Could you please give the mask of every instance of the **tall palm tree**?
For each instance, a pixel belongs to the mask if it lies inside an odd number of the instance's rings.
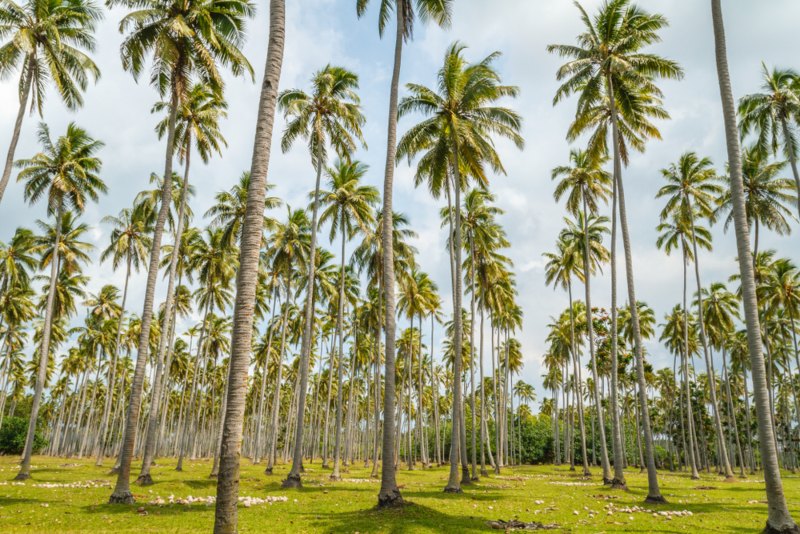
[[[47,126],[40,125],[38,136],[43,151],[30,158],[16,163],[21,169],[17,180],[25,183],[24,195],[27,201],[35,203],[43,198],[47,199],[47,213],[55,218],[55,232],[50,256],[47,261],[51,270],[38,358],[38,366],[29,422],[21,466],[16,480],[30,479],[30,463],[40,404],[47,373],[57,280],[63,267],[60,258],[62,222],[67,217],[84,212],[88,200],[97,201],[100,193],[106,192],[106,185],[98,175],[102,164],[96,155],[104,143],[92,138],[86,131],[70,122],[65,134],[54,141]],[[63,263],[72,261],[68,256]]]
[[[0,78],[4,78],[19,68],[20,72],[18,87],[19,106],[0,183],[0,198],[1,202],[9,180],[26,107],[30,101],[31,110],[36,109],[42,114],[46,86],[52,83],[68,108],[74,110],[83,105],[82,92],[86,90],[90,76],[96,81],[100,75],[99,69],[85,51],[93,51],[95,44],[93,33],[97,22],[102,18],[102,10],[91,0],[28,0],[21,5],[9,0],[0,4]]]
[[[374,205],[379,201],[379,193],[375,187],[360,184],[369,167],[357,161],[349,161],[340,159],[327,172],[329,179],[326,190],[319,191],[319,201],[323,209],[319,219],[319,225],[330,223],[330,239],[332,243],[338,234],[341,236],[341,267],[340,271],[336,334],[338,338],[338,353],[341,359],[344,353],[343,333],[344,329],[343,321],[345,294],[346,243],[359,233],[368,234],[374,223]],[[342,419],[342,390],[343,366],[340,361],[337,380],[338,386],[337,391],[333,470],[330,476],[332,480],[340,480],[340,446]]]
[[[130,276],[133,268],[138,272],[146,257],[147,251],[151,245],[149,233],[150,229],[147,223],[142,217],[141,211],[124,208],[118,216],[107,216],[103,218],[102,222],[113,226],[110,236],[109,246],[101,253],[100,260],[105,261],[111,257],[112,267],[116,272],[121,263],[125,262],[125,277],[120,308],[120,313],[117,319],[117,329],[108,376],[107,391],[103,416],[97,438],[96,453],[96,465],[101,465],[105,444],[111,405],[117,359],[120,351]]]
[[[251,171],[244,171],[237,182],[229,191],[218,192],[215,196],[215,204],[205,213],[206,217],[211,217],[211,225],[223,228],[225,240],[232,245],[240,241],[243,221],[246,214],[248,193],[251,182]],[[281,200],[277,197],[265,195],[265,210],[275,209],[281,205]],[[270,229],[274,227],[275,221],[265,215],[263,229]],[[266,193],[274,188],[274,184],[266,184]]]
[[[118,479],[109,502],[131,504],[134,500],[130,490],[130,468],[137,431],[146,363],[148,359],[150,333],[163,230],[170,209],[172,194],[173,157],[177,149],[176,128],[180,108],[192,86],[192,76],[218,93],[222,91],[224,85],[218,65],[226,65],[236,75],[248,72],[252,74],[252,68],[239,49],[243,42],[245,19],[253,13],[253,6],[246,0],[180,0],[110,0],[110,6],[132,9],[120,22],[120,32],[129,31],[121,45],[122,68],[131,72],[136,81],[145,69],[147,56],[153,55],[150,80],[161,96],[169,98],[169,114],[167,120],[165,162],[158,215],[153,232],[151,252],[141,318],[141,330],[135,369],[125,421]]]
[[[797,82],[798,74],[790,69],[770,69],[762,62],[763,83],[761,89],[765,92],[746,95],[739,100],[738,114],[741,120],[740,127],[742,139],[752,133],[757,136],[757,145],[763,153],[769,152],[776,154],[781,145],[792,170],[796,190],[800,193],[800,176],[797,165],[798,142],[794,128],[800,117],[800,93]],[[798,195],[797,203],[798,215],[800,217],[800,195]]]
[[[184,174],[181,184],[178,206],[177,224],[174,231],[174,242],[170,255],[166,298],[160,327],[163,334],[160,339],[156,355],[156,380],[152,387],[142,466],[137,482],[143,485],[153,484],[150,469],[155,454],[156,438],[159,418],[157,416],[160,406],[162,386],[159,378],[163,376],[165,352],[172,343],[170,332],[175,313],[174,306],[176,278],[180,254],[180,244],[184,226],[190,216],[187,204],[190,191],[189,182],[189,175],[192,150],[196,149],[202,161],[207,163],[213,152],[221,154],[222,147],[228,145],[219,128],[219,121],[227,116],[227,105],[219,94],[203,84],[194,84],[182,101],[175,124],[175,147],[184,164]],[[169,129],[169,115],[158,124],[156,130],[161,138]],[[169,109],[169,102],[160,102],[153,109],[153,113]],[[232,250],[234,246],[227,246],[226,249]]]
[[[587,319],[587,335],[589,343],[592,374],[594,386],[594,400],[598,417],[599,437],[601,444],[601,461],[604,483],[620,486],[625,484],[622,463],[622,450],[616,430],[618,423],[616,395],[612,396],[611,408],[613,429],[612,434],[615,463],[614,479],[611,478],[606,442],[604,418],[599,390],[600,381],[598,376],[595,355],[595,341],[591,300],[591,275],[590,264],[592,257],[590,250],[590,214],[598,214],[598,201],[607,201],[611,193],[610,188],[611,176],[601,168],[607,158],[595,156],[586,151],[572,150],[570,154],[570,165],[557,167],[552,172],[552,179],[563,177],[556,187],[554,194],[557,201],[568,191],[567,210],[574,215],[580,214],[583,255],[583,274]],[[596,236],[602,239],[601,234],[608,230],[599,228],[600,232],[595,232]]]
[[[791,210],[787,205],[795,202],[797,194],[791,181],[778,175],[785,168],[785,161],[769,161],[768,155],[756,146],[746,147],[741,151],[743,184],[746,219],[753,234],[753,245],[752,249],[754,257],[758,255],[760,231],[763,227],[784,236],[791,232],[790,221],[792,217]],[[724,226],[725,231],[734,222],[732,185],[731,187],[732,176],[723,177],[726,183],[718,202],[715,217],[726,214]]]
[[[284,152],[288,151],[297,139],[303,138],[307,141],[312,165],[317,173],[312,200],[312,227],[304,319],[300,358],[300,378],[297,408],[297,423],[292,468],[284,483],[284,487],[300,487],[303,444],[303,424],[308,377],[308,364],[312,345],[313,301],[315,277],[316,240],[320,194],[320,183],[323,169],[328,157],[328,145],[342,158],[348,157],[357,147],[357,142],[366,147],[361,130],[365,119],[360,107],[360,100],[356,92],[358,88],[358,76],[344,68],[329,65],[314,74],[311,81],[312,91],[310,95],[299,89],[285,90],[279,96],[278,104],[287,119],[287,125],[282,137],[281,146]]]
[[[668,181],[658,192],[656,197],[667,197],[667,202],[661,213],[662,222],[672,216],[678,221],[677,226],[686,226],[688,241],[692,249],[690,255],[684,254],[684,276],[686,268],[685,263],[691,258],[694,266],[697,296],[698,321],[700,340],[702,345],[707,375],[713,378],[713,367],[709,350],[703,314],[702,295],[702,285],[700,279],[698,244],[710,251],[710,234],[706,231],[698,231],[698,219],[712,219],[714,213],[713,204],[721,192],[721,187],[716,183],[718,180],[709,158],[699,158],[693,151],[682,155],[678,162],[661,171],[663,177]],[[726,478],[733,478],[733,473],[728,455],[716,391],[716,380],[712,378],[709,382],[709,388],[720,460]],[[684,277],[684,308],[686,307],[685,296],[686,281]]]
[[[621,132],[621,125],[639,137],[639,146],[634,142],[634,147],[642,149],[646,138],[659,136],[658,130],[645,122],[648,110],[642,111],[641,106],[650,102],[659,102],[661,93],[655,82],[656,78],[677,79],[682,78],[682,71],[676,62],[642,51],[649,45],[660,41],[659,31],[668,25],[663,16],[646,12],[628,0],[606,0],[593,18],[577,3],[585,29],[578,37],[578,45],[548,45],[548,51],[571,59],[558,70],[557,78],[564,81],[553,98],[556,103],[574,93],[579,93],[576,121],[586,128],[597,125],[590,112],[599,105],[607,110],[610,116],[613,159],[613,178],[616,191],[624,249],[629,303],[636,303],[632,256],[622,177],[622,165],[627,153],[622,151],[625,132]],[[653,439],[647,403],[643,352],[637,308],[633,305],[631,316],[635,342],[636,370],[648,473],[648,502],[665,502],[658,486]],[[597,145],[606,147],[606,128],[600,128]]]
[[[768,518],[765,530],[769,532],[799,532],[798,528],[790,514],[783,490],[770,412],[769,393],[766,380],[753,265],[751,258],[747,215],[745,208],[741,156],[736,121],[736,110],[730,82],[723,17],[720,0],[711,0],[716,62],[724,120],[730,175],[731,194],[744,308],[757,414],[759,439],[768,504]]]
[[[455,267],[453,277],[454,354],[461,354],[463,334],[461,317],[462,301],[462,277],[459,271],[462,264],[461,191],[466,179],[472,177],[480,183],[487,183],[486,170],[487,165],[496,172],[504,173],[503,165],[493,145],[492,136],[506,137],[522,149],[524,143],[520,135],[521,117],[513,110],[496,105],[497,100],[506,97],[515,97],[519,90],[513,86],[503,85],[493,63],[500,53],[493,53],[477,63],[469,64],[463,57],[464,45],[456,42],[445,52],[444,63],[438,74],[438,92],[418,84],[409,84],[407,88],[411,94],[399,103],[398,113],[401,117],[412,112],[420,112],[427,117],[407,132],[400,141],[398,151],[411,157],[422,152],[439,155],[446,164],[447,191],[453,191],[454,211],[451,249],[452,253],[451,265]],[[445,491],[459,493],[457,442],[461,440],[462,456],[466,454],[465,436],[459,436],[463,413],[461,382],[461,358],[455,357],[454,364],[453,434],[451,444],[451,472]]]
[[[393,10],[396,18],[396,27],[392,74],[390,85],[387,133],[387,143],[383,185],[382,230],[383,279],[381,285],[383,290],[385,331],[385,379],[383,441],[382,458],[394,458],[395,368],[395,284],[393,238],[393,187],[397,145],[398,96],[403,44],[412,38],[416,16],[423,21],[432,20],[442,28],[450,25],[453,0],[380,0],[378,23],[378,33],[382,36]],[[396,482],[395,469],[391,462],[383,461],[381,475],[381,487],[378,497],[378,507],[391,507],[404,504]],[[356,0],[356,12],[359,17],[364,15],[370,0]]]

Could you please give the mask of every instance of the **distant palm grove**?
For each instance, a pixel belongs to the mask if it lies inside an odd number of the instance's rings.
[[[403,52],[421,23],[448,27],[459,2],[447,0],[355,0],[352,17],[378,14],[378,34],[394,42],[385,138],[366,139],[367,118],[361,105],[358,73],[336,64],[322,65],[297,89],[280,83],[287,26],[284,0],[107,0],[108,6],[128,10],[120,21],[122,70],[153,87],[153,122],[165,156],[127,208],[92,222],[83,214],[114,191],[103,169],[104,142],[80,125],[85,90],[101,76],[93,60],[96,26],[105,11],[92,0],[0,0],[0,76],[18,90],[17,112],[0,182],[0,428],[2,453],[22,455],[17,480],[37,477],[31,456],[89,457],[116,473],[110,503],[133,504],[132,485],[158,482],[150,467],[208,457],[216,487],[215,532],[237,532],[240,467],[244,461],[262,465],[267,480],[279,464],[292,466],[281,483],[289,496],[304,483],[304,468],[318,464],[334,482],[359,463],[380,479],[379,508],[403,507],[403,471],[449,465],[444,492],[461,493],[463,487],[519,464],[562,464],[614,490],[626,491],[626,466],[647,472],[647,503],[666,503],[661,471],[714,472],[723,478],[752,477],[764,481],[766,532],[800,532],[787,505],[781,474],[800,470],[800,269],[787,251],[764,249],[759,240],[767,233],[791,234],[800,219],[799,187],[800,74],[765,60],[758,93],[732,95],[720,0],[711,0],[715,61],[728,160],[712,161],[698,149],[674,155],[674,162],[659,171],[658,212],[651,216],[661,254],[678,256],[683,267],[672,310],[662,317],[636,296],[637,254],[628,217],[627,166],[661,138],[658,126],[671,117],[660,86],[683,78],[680,59],[658,55],[665,18],[628,0],[607,0],[595,11],[573,6],[582,29],[541,51],[559,59],[558,88],[551,102],[571,115],[561,166],[530,173],[553,178],[531,182],[531,190],[550,193],[563,209],[563,229],[542,256],[548,285],[563,296],[563,310],[552,310],[544,354],[531,354],[519,340],[525,309],[539,304],[521,299],[493,183],[505,174],[504,160],[526,147],[515,99],[521,88],[506,84],[499,51],[482,58],[458,40],[445,49],[431,86],[403,78]],[[226,76],[256,78],[264,61],[251,160],[217,192],[194,190],[191,167],[225,157]],[[393,198],[395,168],[406,165],[438,204],[450,278],[436,280],[418,264],[415,222]],[[737,244],[728,279],[709,281],[700,258],[717,237]],[[248,58],[241,52],[255,8],[270,10],[266,57]],[[305,153],[308,175],[283,178],[269,173],[272,147]],[[13,187],[22,189],[37,225],[15,228],[2,195]],[[272,191],[282,179],[305,180],[309,203],[290,206]],[[65,130],[49,128],[47,97],[62,100],[75,116]],[[115,283],[90,292],[86,268],[93,263],[114,274]],[[543,391],[521,379],[524,360],[541,359]],[[385,158],[385,169],[371,169],[359,159],[368,144]],[[647,351],[660,342],[672,365],[654,368]],[[38,139],[38,153],[17,153],[21,136]],[[108,238],[100,249],[91,244],[92,226],[105,228]],[[193,199],[213,195],[212,209],[196,214]],[[601,272],[610,277],[611,294],[591,288]],[[367,184],[367,173],[384,172],[382,189]],[[129,284],[132,275],[142,272],[147,283]]]

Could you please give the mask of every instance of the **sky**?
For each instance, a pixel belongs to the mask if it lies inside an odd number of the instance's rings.
[[[570,146],[564,135],[576,109],[574,99],[552,106],[557,83],[554,73],[562,61],[544,50],[551,43],[572,44],[582,28],[576,7],[567,0],[455,0],[452,25],[447,29],[417,24],[413,41],[404,48],[401,82],[432,85],[446,49],[454,40],[467,44],[466,59],[477,62],[496,50],[503,53],[496,64],[504,83],[519,86],[519,98],[503,102],[523,115],[524,151],[503,140],[497,146],[508,175],[491,176],[491,189],[504,213],[500,218],[512,244],[508,254],[514,262],[524,323],[519,333],[526,365],[520,378],[534,385],[542,399],[541,377],[547,323],[568,306],[566,293],[545,286],[542,253],[552,250],[563,224],[564,206],[554,200],[550,169],[567,163]],[[660,82],[671,119],[658,123],[663,139],[649,142],[645,154],[634,154],[624,173],[637,297],[654,308],[658,322],[680,300],[682,269],[680,257],[668,257],[654,245],[662,201],[654,198],[663,181],[660,170],[690,150],[711,158],[719,171],[725,168],[726,152],[714,57],[710,3],[696,0],[640,0],[640,7],[664,14],[671,24],[650,51],[677,61],[686,72],[683,81]],[[151,172],[163,172],[164,145],[153,131],[158,118],[149,111],[159,97],[144,75],[138,83],[122,67],[119,55],[121,9],[105,9],[105,18],[97,27],[97,48],[93,55],[103,75],[86,91],[84,108],[68,111],[50,90],[43,115],[54,136],[62,134],[71,120],[105,143],[102,176],[110,190],[85,212],[83,220],[92,226],[90,239],[100,250],[107,245],[110,229],[99,220],[130,205],[137,192],[148,187]],[[360,94],[367,121],[364,132],[368,147],[354,156],[371,166],[365,182],[382,187],[393,38],[378,38],[376,4],[359,21],[353,0],[304,0],[287,2],[286,41],[281,88],[307,88],[312,73],[330,63],[346,67],[360,75]],[[255,69],[255,79],[227,76],[225,94],[229,104],[228,118],[221,125],[229,147],[206,165],[193,161],[191,181],[198,192],[192,201],[197,225],[218,191],[229,189],[249,165],[268,34],[268,1],[260,0],[248,28],[244,51]],[[800,5],[796,0],[736,1],[723,2],[734,97],[759,90],[762,64],[799,68],[794,41]],[[438,283],[446,308],[450,300],[449,268],[439,216],[440,202],[413,185],[413,167],[401,161],[395,175],[395,210],[405,213],[419,236],[412,242],[419,250],[418,263]],[[279,141],[285,122],[277,119],[268,179],[277,195],[294,207],[305,206],[314,176],[306,148],[301,142],[286,154],[280,152]],[[47,215],[45,204],[27,205],[14,175],[0,207],[0,241],[8,241],[17,226],[32,227]],[[725,280],[737,270],[734,234],[714,226],[714,252],[699,254],[703,284]],[[0,82],[0,148],[7,150],[15,115],[18,72]],[[96,255],[87,269],[91,293],[110,283],[122,286],[124,271],[115,272]],[[26,115],[16,157],[27,158],[37,153],[36,124],[43,118]],[[764,232],[760,245],[800,261],[797,236],[781,237]],[[132,278],[129,310],[140,315],[144,290],[144,272]],[[593,305],[607,306],[611,297],[607,272],[593,283]],[[672,357],[655,342],[648,344],[649,359],[657,366],[671,365]],[[398,123],[399,136],[413,124],[411,117]],[[587,0],[582,3],[592,14],[601,1]],[[157,299],[163,299],[166,283],[159,280]],[[336,250],[322,232],[323,246]]]

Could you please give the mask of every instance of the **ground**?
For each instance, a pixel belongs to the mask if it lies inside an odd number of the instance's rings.
[[[588,481],[566,467],[528,466],[504,470],[501,476],[491,476],[464,488],[462,495],[443,494],[448,472],[446,468],[398,472],[398,481],[408,505],[400,510],[375,510],[378,483],[361,464],[350,468],[342,482],[328,481],[329,471],[321,469],[318,463],[306,465],[303,490],[283,490],[279,485],[289,469],[280,464],[272,476],[263,475],[263,466],[243,460],[240,496],[254,498],[239,505],[240,532],[347,532],[351,533],[492,532],[489,521],[514,519],[559,526],[554,532],[755,532],[762,528],[767,518],[763,483],[757,475],[729,482],[707,473],[697,482],[682,473],[660,473],[661,490],[669,505],[645,505],[646,477],[634,469],[627,472],[629,492],[610,490],[602,485],[599,468]],[[134,486],[135,506],[106,505],[115,478],[108,474],[110,459],[104,467],[95,467],[92,459],[34,457],[31,479],[23,483],[13,481],[18,457],[0,457],[0,532],[209,532],[213,524],[214,505],[196,499],[215,496],[215,482],[209,478],[210,461],[187,461],[184,473],[174,471],[175,459],[160,459],[152,471],[155,484],[147,487]],[[794,517],[800,519],[800,476],[786,474],[784,479],[787,498]],[[269,497],[287,497],[270,502],[258,502]]]

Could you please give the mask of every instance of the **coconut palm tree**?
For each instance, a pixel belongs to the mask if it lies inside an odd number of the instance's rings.
[[[244,171],[237,182],[229,191],[218,192],[215,196],[215,204],[204,214],[211,219],[211,226],[224,228],[224,240],[233,245],[240,241],[242,225],[247,209],[247,197],[251,182],[251,176],[250,171]],[[265,195],[265,210],[274,209],[280,206],[282,202],[278,197]],[[274,229],[275,220],[265,215],[263,223],[263,229]],[[274,184],[266,184],[266,193],[274,188]]]
[[[660,189],[656,197],[667,197],[667,202],[661,213],[661,221],[672,217],[679,221],[676,226],[686,226],[688,242],[692,249],[691,256],[684,254],[684,276],[686,261],[691,259],[694,265],[697,295],[698,327],[708,376],[713,377],[713,367],[706,334],[702,302],[702,285],[700,279],[698,244],[710,251],[710,232],[702,232],[698,230],[698,221],[702,219],[711,219],[714,213],[713,204],[723,189],[717,184],[717,177],[709,158],[699,158],[693,151],[682,155],[678,162],[661,171],[663,177],[667,180],[667,184]],[[716,380],[710,380],[709,388],[720,460],[726,478],[732,478],[733,474],[728,455],[716,391]],[[684,278],[684,300],[686,282]]]
[[[101,465],[106,439],[106,433],[110,414],[112,397],[111,393],[115,383],[116,362],[120,351],[130,276],[133,268],[138,272],[146,257],[147,251],[151,245],[149,233],[151,229],[143,219],[141,211],[124,208],[118,216],[107,216],[103,218],[102,222],[113,226],[109,240],[109,245],[100,255],[101,262],[111,258],[112,268],[116,271],[121,263],[125,262],[125,277],[120,308],[120,313],[117,319],[117,329],[108,376],[107,391],[103,416],[98,434],[96,449],[96,466]]]
[[[745,209],[745,202],[741,155],[737,130],[735,105],[731,87],[722,10],[720,0],[711,0],[716,62],[724,120],[729,167],[732,205],[742,289],[742,297],[746,323],[757,415],[759,439],[768,504],[767,532],[798,532],[798,527],[791,517],[783,490],[770,412],[769,393],[765,373],[755,282],[749,237],[748,218]]]
[[[428,117],[408,131],[399,142],[398,152],[411,157],[425,151],[425,156],[421,162],[424,167],[428,162],[426,158],[434,153],[436,159],[446,163],[447,191],[453,191],[454,212],[451,249],[452,253],[451,265],[457,268],[453,273],[454,319],[454,354],[460,354],[463,334],[461,321],[462,297],[462,277],[459,271],[462,264],[461,192],[465,180],[472,176],[480,183],[487,183],[486,166],[500,173],[505,172],[502,163],[494,148],[492,139],[494,135],[512,140],[519,149],[525,145],[520,135],[521,119],[513,110],[495,105],[498,100],[504,97],[515,97],[519,90],[513,86],[503,85],[493,65],[500,53],[495,53],[474,64],[467,63],[463,56],[465,46],[456,42],[445,52],[444,63],[438,74],[438,92],[418,84],[409,84],[407,88],[411,94],[400,102],[398,109],[399,117],[414,112],[419,112]],[[446,492],[459,492],[457,447],[463,411],[460,381],[461,373],[460,358],[454,358],[454,373],[453,434],[451,449],[451,470]],[[461,436],[463,454],[466,454],[465,436]]]
[[[102,163],[96,155],[104,143],[92,138],[86,131],[70,122],[64,135],[54,141],[47,126],[43,124],[39,127],[38,137],[43,150],[31,158],[16,162],[21,169],[17,180],[25,183],[24,195],[27,201],[35,203],[44,198],[47,202],[47,211],[55,220],[51,252],[43,266],[49,264],[51,270],[44,314],[44,321],[39,348],[37,372],[28,430],[20,470],[15,479],[22,480],[30,478],[30,465],[34,438],[50,353],[50,340],[54,314],[57,282],[61,272],[69,272],[70,263],[76,260],[68,256],[61,258],[63,222],[72,222],[72,215],[83,213],[88,200],[98,201],[100,193],[105,193],[106,186],[99,176]]]
[[[797,165],[798,142],[794,128],[800,117],[800,93],[797,82],[798,74],[790,69],[770,69],[762,62],[763,83],[761,89],[765,92],[746,95],[740,99],[738,109],[741,135],[743,139],[752,133],[756,135],[757,145],[762,152],[776,154],[781,146],[789,162],[793,174],[796,191],[800,191],[800,176]],[[800,216],[800,195],[798,197],[798,216]]]
[[[319,225],[330,223],[330,241],[334,241],[338,233],[341,237],[341,267],[340,271],[336,334],[338,338],[338,354],[342,357],[344,353],[343,331],[344,331],[343,319],[345,300],[345,287],[346,243],[359,233],[368,234],[374,224],[374,205],[379,201],[379,193],[375,187],[361,184],[361,180],[368,170],[367,166],[357,161],[339,159],[327,172],[329,178],[326,190],[319,191],[319,201],[323,210],[319,218]],[[329,477],[333,480],[340,480],[340,456],[342,416],[342,392],[343,366],[340,361],[338,369],[333,471]]]
[[[300,487],[303,444],[303,424],[308,376],[308,365],[312,344],[313,302],[315,275],[316,241],[319,214],[320,184],[323,169],[328,157],[329,146],[343,159],[355,151],[359,143],[365,147],[361,129],[365,121],[357,92],[358,86],[358,76],[344,68],[329,65],[312,75],[312,91],[309,95],[301,89],[292,89],[280,92],[278,104],[288,122],[280,142],[283,152],[288,151],[297,139],[304,138],[307,142],[312,165],[317,173],[312,200],[312,230],[310,247],[308,277],[300,358],[300,378],[297,408],[297,424],[292,468],[284,483],[284,487]]]
[[[662,110],[657,110],[652,105],[660,103],[661,92],[655,82],[656,78],[677,79],[682,78],[682,71],[676,62],[643,51],[647,46],[660,40],[659,32],[668,25],[666,19],[659,14],[649,14],[628,0],[609,0],[602,5],[594,19],[577,3],[585,29],[578,37],[578,45],[548,45],[548,51],[571,59],[558,70],[557,77],[562,83],[554,99],[554,104],[574,93],[579,93],[576,122],[569,135],[577,135],[580,131],[602,125],[594,134],[593,150],[605,152],[608,122],[610,122],[613,156],[613,177],[618,205],[624,248],[629,302],[636,303],[632,256],[622,177],[622,163],[627,161],[627,152],[623,152],[623,137],[638,137],[638,142],[632,142],[633,147],[642,150],[646,139],[659,136],[658,130],[646,121],[647,115],[669,116]],[[636,367],[648,473],[648,502],[665,502],[659,490],[655,462],[653,439],[647,403],[643,353],[637,309],[633,305],[631,317],[635,343]],[[610,115],[610,121],[598,117],[596,112],[599,108],[601,117]]]
[[[568,191],[567,210],[574,215],[581,214],[580,220],[582,224],[579,233],[582,238],[583,276],[587,317],[587,335],[589,343],[591,367],[594,386],[594,400],[598,416],[599,436],[601,444],[601,461],[604,483],[618,486],[624,483],[624,472],[621,461],[622,451],[616,430],[612,431],[615,463],[614,480],[611,476],[606,443],[604,417],[600,400],[599,385],[595,355],[595,343],[591,299],[591,273],[590,264],[593,260],[590,250],[590,240],[594,237],[602,238],[607,229],[599,226],[595,229],[594,236],[590,236],[589,225],[592,214],[597,214],[599,201],[607,201],[611,193],[610,189],[611,175],[601,168],[607,158],[593,155],[586,151],[572,150],[570,154],[570,165],[557,167],[552,172],[551,179],[563,177],[556,187],[553,195],[557,201]],[[616,400],[612,397],[611,410],[617,412]],[[607,262],[608,252],[603,249],[605,254],[599,259]],[[614,422],[617,416],[612,414],[613,429],[618,428]],[[594,220],[596,225],[602,221]],[[602,248],[601,241],[596,244]]]
[[[560,353],[566,357],[561,358],[565,363],[566,372],[566,360],[572,360],[574,386],[581,382],[580,375],[580,365],[578,361],[578,341],[576,335],[576,308],[572,294],[572,277],[581,277],[581,270],[579,266],[581,262],[580,249],[576,247],[568,247],[564,239],[559,239],[557,243],[557,252],[542,254],[547,261],[545,268],[545,274],[547,285],[552,284],[554,288],[566,289],[568,293],[569,305],[567,312],[554,322],[548,339],[551,345],[551,351],[554,355]],[[582,395],[577,395],[576,401],[581,439],[581,447],[584,476],[590,474],[587,455],[585,421]],[[560,343],[565,350],[559,351],[556,345]],[[574,469],[573,461],[570,469]]]
[[[797,194],[791,180],[779,177],[779,173],[785,168],[785,161],[769,161],[768,155],[755,146],[743,148],[741,153],[742,165],[741,169],[743,182],[746,219],[753,232],[753,256],[758,256],[760,229],[764,227],[781,235],[788,235],[791,231],[790,221],[792,217],[791,210],[788,205],[795,202]],[[732,180],[729,167],[729,176],[724,177],[725,186],[719,199],[715,217],[726,215],[724,226],[725,231],[734,222]]]
[[[9,243],[0,242],[0,294],[4,294],[9,288],[19,286],[29,286],[31,278],[31,273],[36,270],[35,243],[35,235],[31,230],[24,228],[17,228]]]
[[[192,86],[192,78],[207,85],[213,92],[220,93],[224,85],[218,65],[226,65],[236,75],[252,72],[252,67],[239,49],[243,42],[245,19],[253,14],[253,6],[245,0],[213,0],[209,1],[111,0],[110,6],[132,9],[120,22],[120,32],[130,31],[122,41],[121,54],[123,68],[131,72],[136,81],[141,75],[149,55],[153,56],[150,80],[161,96],[169,99],[169,113],[167,121],[165,161],[159,211],[153,232],[151,252],[141,318],[141,332],[126,418],[117,484],[110,498],[111,503],[132,503],[134,499],[130,491],[130,467],[136,435],[144,382],[145,367],[149,351],[148,339],[151,326],[163,231],[170,208],[172,195],[173,158],[178,146],[176,132],[179,111]]]
[[[42,115],[46,86],[52,83],[67,107],[73,110],[83,105],[82,92],[86,90],[90,78],[97,80],[101,74],[98,67],[86,53],[94,50],[95,42],[93,34],[97,23],[102,17],[102,11],[92,0],[71,0],[60,2],[49,0],[28,0],[21,5],[8,0],[0,4],[0,77],[4,78],[20,68],[18,87],[19,106],[0,183],[0,202],[3,196],[9,180],[26,107],[30,101],[31,110],[36,109]]]
[[[384,302],[385,340],[385,379],[383,441],[382,458],[394,458],[395,368],[395,285],[393,239],[393,187],[397,145],[398,98],[403,45],[412,38],[416,16],[423,21],[432,20],[442,28],[450,25],[453,0],[380,0],[378,23],[378,33],[382,36],[393,10],[396,18],[396,28],[392,75],[390,83],[386,157],[384,173],[383,194],[381,244],[383,271],[381,284]],[[381,476],[381,489],[378,496],[378,507],[391,507],[404,504],[396,481],[395,470],[391,462],[383,461]],[[356,11],[359,18],[365,14],[370,0],[356,0]]]
[[[170,332],[175,313],[174,304],[176,278],[180,254],[180,243],[184,226],[191,214],[187,206],[189,193],[193,191],[189,186],[189,175],[192,150],[196,149],[202,161],[207,163],[213,152],[221,154],[222,147],[228,144],[219,129],[219,120],[226,117],[227,105],[219,94],[202,84],[194,84],[181,102],[174,133],[176,149],[184,164],[184,174],[181,184],[178,206],[177,225],[174,231],[174,244],[170,253],[167,290],[161,326],[162,335],[160,339],[156,356],[156,379],[152,389],[142,466],[137,482],[143,485],[153,484],[149,469],[154,459],[159,417],[157,417],[160,406],[162,385],[159,378],[163,376],[165,352],[172,343]],[[158,124],[156,131],[162,138],[169,128],[169,114]],[[169,111],[169,102],[162,102],[155,105],[152,112]],[[233,246],[223,247],[231,250]],[[171,366],[167,361],[167,370]]]

